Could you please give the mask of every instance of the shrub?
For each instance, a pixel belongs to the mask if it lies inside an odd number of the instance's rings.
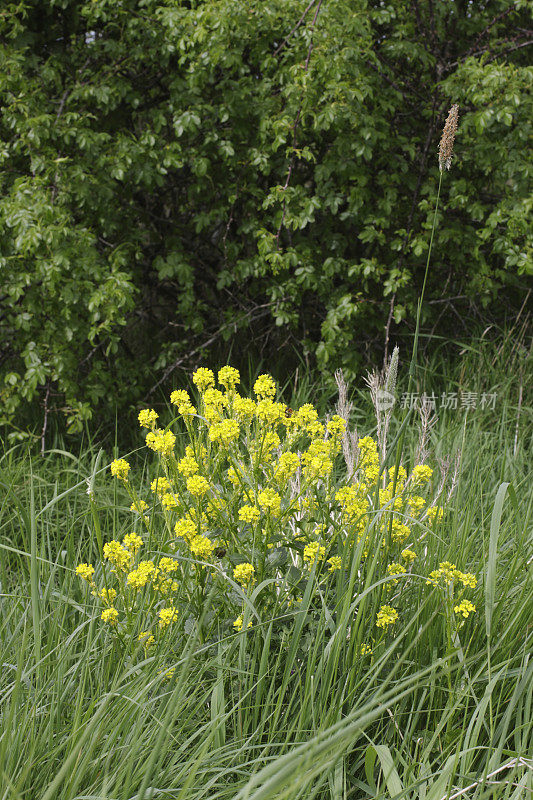
[[[2,420],[13,421],[23,410],[56,411],[77,431],[93,413],[126,407],[184,362],[192,366],[207,341],[228,349],[228,339],[254,340],[256,352],[268,342],[288,352],[295,347],[323,370],[342,365],[349,376],[358,368],[363,347],[383,338],[388,318],[393,336],[412,320],[428,245],[437,179],[437,141],[447,108],[457,101],[461,116],[453,181],[445,181],[435,246],[440,256],[431,273],[423,321],[433,326],[481,308],[495,315],[521,301],[521,277],[530,269],[527,143],[531,124],[530,75],[524,43],[529,22],[526,3],[507,0],[471,5],[448,1],[413,8],[409,3],[335,0],[315,6],[289,36],[305,8],[299,0],[271,0],[256,7],[227,0],[192,3],[74,0],[22,0],[3,9],[0,84],[0,298],[0,368]]]

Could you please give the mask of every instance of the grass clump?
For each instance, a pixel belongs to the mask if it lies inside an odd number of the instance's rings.
[[[512,424],[487,425],[481,412],[469,412],[467,427],[449,412],[420,435],[391,413],[388,421],[357,417],[362,436],[354,431],[346,400],[322,419],[304,402],[289,411],[270,379],[262,377],[255,396],[238,399],[237,384],[214,387],[214,376],[201,371],[197,396],[173,395],[175,416],[166,428],[149,408],[139,415],[147,446],[137,454],[114,453],[114,459],[89,446],[77,457],[62,451],[39,461],[18,449],[5,452],[0,460],[4,501],[0,508],[1,582],[0,784],[3,798],[141,800],[226,800],[383,798],[447,800],[454,795],[476,800],[527,798],[531,780],[531,545],[529,534],[532,506],[525,444],[531,435],[531,409],[521,401],[521,446],[514,450],[516,400],[502,374],[499,416]],[[447,461],[443,455],[460,447],[460,461]],[[397,445],[404,430],[404,447],[397,465]]]

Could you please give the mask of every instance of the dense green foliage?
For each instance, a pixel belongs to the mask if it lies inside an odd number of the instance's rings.
[[[522,304],[522,283],[529,268],[527,183],[530,170],[526,145],[531,128],[530,70],[526,59],[527,4],[513,1],[413,3],[397,0],[328,0],[308,6],[307,0],[206,0],[45,0],[6,1],[0,15],[0,373],[3,420],[39,402],[63,414],[73,431],[97,409],[122,408],[183,362],[191,367],[205,343],[254,347],[256,352],[299,351],[323,368],[341,365],[352,375],[366,343],[383,340],[390,313],[392,338],[411,322],[425,260],[438,178],[436,151],[443,120],[452,101],[460,105],[460,122],[452,173],[446,174],[424,322],[434,326],[489,305],[493,315]]]
[[[496,349],[477,341],[456,367],[441,359],[424,366],[429,387],[443,373],[453,390],[467,379],[470,390],[480,392],[487,378],[499,396],[495,409],[448,410],[441,414],[430,434],[431,461],[461,452],[460,471],[442,528],[428,537],[428,551],[434,559],[459,562],[479,579],[470,596],[477,607],[445,655],[442,612],[429,598],[423,574],[420,604],[412,608],[397,587],[400,620],[370,658],[354,654],[353,642],[377,638],[372,610],[384,588],[380,580],[371,580],[366,595],[355,583],[353,596],[307,585],[304,605],[282,621],[266,614],[248,631],[227,630],[203,643],[194,627],[147,652],[133,641],[124,648],[98,618],[102,609],[73,571],[78,561],[98,561],[98,537],[120,539],[133,528],[126,488],[112,479],[107,465],[114,455],[86,442],[80,453],[53,452],[43,459],[26,444],[0,453],[0,583],[0,795],[7,800],[289,800],[433,800],[462,797],[472,800],[528,800],[533,787],[531,710],[533,695],[531,604],[531,522],[533,510],[529,458],[533,433],[531,403],[520,392],[520,372],[530,373],[531,361],[513,338]],[[374,416],[358,401],[351,420],[363,432],[373,432]],[[140,453],[131,468],[148,489],[154,462]],[[414,456],[419,432],[409,424],[405,439],[406,465]],[[390,435],[397,433],[403,414],[394,412]]]

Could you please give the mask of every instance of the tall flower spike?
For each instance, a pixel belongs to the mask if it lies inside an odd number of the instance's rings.
[[[447,119],[445,123],[439,147],[439,167],[441,173],[444,168],[448,170],[450,169],[453,151],[453,147],[458,123],[458,104],[454,104],[450,109]]]

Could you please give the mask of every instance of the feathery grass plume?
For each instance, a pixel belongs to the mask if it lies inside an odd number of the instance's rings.
[[[393,395],[396,387],[399,358],[399,347],[395,346],[386,371],[385,388],[386,391]]]
[[[450,170],[454,142],[457,129],[459,104],[454,104],[450,109],[444,127],[439,147],[439,167],[441,174],[443,169]]]
[[[415,462],[422,465],[426,461],[428,456],[427,445],[428,437],[430,432],[437,420],[437,414],[433,412],[432,403],[425,396],[422,400],[418,410],[420,415],[419,438],[416,449]]]
[[[392,409],[395,401],[394,394],[396,386],[399,357],[399,348],[396,346],[382,371],[376,370],[368,374],[365,380],[370,389],[372,402],[374,406],[377,424],[377,433],[378,445],[383,461],[386,456],[386,446],[388,429],[392,413]]]
[[[456,454],[453,463],[453,471],[450,486],[447,497],[447,501],[451,498],[458,484],[460,475],[461,464],[462,454],[462,450],[459,450]]]
[[[336,408],[336,413],[346,421],[346,428],[342,440],[342,447],[343,455],[349,475],[353,475],[358,455],[358,449],[357,445],[358,437],[358,433],[356,427],[353,431],[349,431],[350,414],[354,405],[347,400],[347,385],[342,370],[338,369],[335,373],[335,380],[338,388],[339,396]]]

